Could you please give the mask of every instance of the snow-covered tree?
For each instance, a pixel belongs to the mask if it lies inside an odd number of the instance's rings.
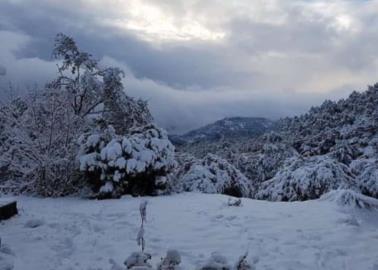
[[[177,181],[171,181],[172,189],[176,191],[197,191],[207,193],[220,193],[238,197],[249,197],[253,194],[254,190],[252,183],[236,168],[225,160],[213,154],[209,154],[202,159],[189,159],[186,156],[187,162],[181,162],[177,169],[171,177],[175,178]]]
[[[343,207],[347,207],[365,209],[378,209],[378,200],[364,195],[360,193],[353,190],[347,189],[336,189],[338,190],[333,190],[323,195],[320,199],[324,201],[330,201],[335,202],[338,206]]]
[[[122,73],[119,69],[111,67],[103,67],[89,54],[80,50],[73,39],[58,33],[53,54],[58,61],[58,76],[44,87],[0,107],[0,152],[0,188],[5,191],[37,193],[46,196],[60,196],[80,192],[89,182],[98,181],[97,188],[105,192],[113,190],[115,184],[118,193],[123,191],[119,184],[126,174],[141,177],[148,182],[147,177],[164,174],[172,162],[174,149],[167,139],[164,131],[152,125],[152,118],[147,106],[146,102],[128,97],[124,91],[122,80]],[[94,158],[98,149],[98,160],[100,165],[106,164],[106,168],[91,166],[77,159],[79,149]],[[120,143],[127,144],[124,154],[127,168],[120,163],[114,164],[112,152]],[[81,149],[77,142],[83,137],[91,140],[100,134],[106,134],[102,145],[91,146],[89,142],[85,142],[88,147]],[[98,171],[103,178],[94,180],[82,172],[89,168],[93,171]],[[106,131],[115,128],[114,134],[110,136]],[[86,161],[91,157],[87,156]]]
[[[107,69],[103,71],[104,93],[104,112],[103,117],[108,125],[112,125],[118,134],[126,134],[130,129],[147,125],[152,122],[152,117],[147,107],[147,103],[141,100],[136,101],[125,95],[123,85],[121,80],[123,73],[121,70],[113,68],[114,69]]]
[[[54,89],[58,89],[67,94],[69,105],[76,115],[85,116],[91,113],[97,106],[103,102],[103,86],[101,81],[104,71],[99,68],[98,63],[89,53],[83,52],[78,48],[74,39],[61,33],[56,36],[55,45],[53,52],[53,56],[57,59],[61,61],[58,67],[59,76],[50,83],[49,86]]]
[[[259,199],[278,201],[290,201],[316,199],[322,195],[332,190],[340,188],[356,188],[353,176],[350,170],[347,166],[332,159],[326,156],[316,157],[296,159],[290,160],[286,166],[281,170],[271,179],[265,182],[263,182],[256,196]]]
[[[173,146],[169,141],[165,131],[151,124],[142,128],[137,128],[129,131],[130,134],[122,136],[116,134],[114,129],[110,127],[89,132],[81,137],[79,141],[81,150],[79,154],[80,166],[81,171],[86,172],[93,185],[95,191],[100,193],[100,197],[116,197],[125,193],[130,193],[135,195],[154,194],[156,190],[156,182],[159,176],[163,176],[170,172],[176,165]]]
[[[50,83],[51,87],[67,92],[70,104],[75,114],[82,116],[93,115],[101,115],[101,120],[106,122],[106,125],[112,125],[118,134],[126,134],[130,128],[139,127],[151,123],[152,117],[147,107],[147,103],[141,100],[135,100],[127,96],[122,81],[123,71],[118,68],[112,67],[102,68],[97,61],[89,54],[80,50],[73,39],[63,34],[58,34],[56,38],[56,42],[53,54],[57,59],[62,59],[62,63],[59,67],[59,77]]]
[[[183,164],[198,164],[209,152],[226,160],[248,178],[258,195],[251,195],[260,199],[283,200],[303,200],[317,198],[326,191],[345,185],[368,196],[377,197],[377,187],[378,133],[378,82],[363,93],[354,92],[347,98],[335,102],[327,100],[320,106],[311,108],[309,112],[299,116],[279,120],[273,126],[273,131],[258,137],[244,138],[224,138],[214,143],[195,142],[178,147],[179,151],[193,154],[197,159]],[[188,178],[189,183],[193,178]],[[177,156],[183,156],[182,152]]]
[[[3,142],[1,146],[2,154],[0,158],[4,168],[4,173],[9,181],[7,187],[14,191],[24,191],[35,192],[42,195],[49,196],[65,195],[77,191],[75,172],[76,164],[75,159],[77,148],[74,142],[85,126],[83,119],[77,116],[70,110],[66,96],[62,92],[48,88],[31,94],[22,100],[15,100],[10,106],[2,108],[1,122],[6,126],[1,135]]]
[[[369,160],[369,161],[364,162],[360,168],[359,169],[359,174],[356,178],[356,184],[357,182],[359,188],[363,194],[373,197],[378,198],[378,162],[377,160],[373,161]]]

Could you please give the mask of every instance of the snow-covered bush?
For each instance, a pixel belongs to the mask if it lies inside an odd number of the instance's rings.
[[[366,209],[378,209],[378,200],[364,195],[357,192],[353,190],[345,189],[340,189],[336,190],[333,190],[328,193],[324,194],[320,199],[326,201],[331,201],[342,207],[348,207]]]
[[[173,177],[178,178],[172,190],[181,191],[195,191],[207,193],[219,193],[239,197],[249,197],[253,194],[254,190],[250,180],[245,177],[242,173],[227,161],[213,154],[208,154],[202,159],[188,159],[188,163],[184,164],[181,163]]]
[[[236,199],[229,198],[227,202],[227,206],[238,207],[242,206],[242,200],[240,198]]]
[[[261,141],[257,141],[249,142],[248,149],[242,148],[238,151],[231,158],[227,159],[242,172],[247,177],[253,181],[257,185],[260,183],[270,179],[281,169],[286,159],[299,156],[298,154],[290,145],[280,142],[280,140],[276,141],[270,141],[271,135],[261,139]]]
[[[358,184],[358,186],[362,193],[368,196],[378,198],[378,161],[373,162],[367,162],[360,171],[360,174],[356,177],[356,181]]]
[[[86,122],[72,112],[68,104],[67,96],[63,93],[54,89],[47,88],[31,94],[24,98],[16,100],[9,105],[1,109],[0,121],[4,126],[4,130],[0,132],[2,144],[0,146],[3,181],[3,187],[4,191],[37,193],[46,196],[59,196],[75,193],[82,186],[76,173],[78,172],[75,158],[78,148],[74,142],[86,126]]]
[[[296,159],[292,160],[270,180],[262,183],[256,197],[259,199],[263,199],[275,201],[287,201],[306,200],[319,198],[323,194],[335,189],[342,188],[354,188],[354,180],[352,174],[347,166],[332,159],[326,156],[319,156],[321,157],[316,157]]]
[[[166,255],[161,261],[157,267],[157,270],[179,270],[183,269],[178,265],[181,263],[181,257],[178,251],[176,250],[168,250]]]
[[[116,134],[112,128],[88,133],[81,137],[79,141],[81,148],[79,155],[80,165],[81,171],[87,172],[95,186],[95,189],[105,196],[117,196],[125,193],[138,194],[153,194],[156,188],[155,183],[157,177],[165,175],[175,167],[174,148],[168,139],[165,131],[151,124],[142,128],[133,129],[128,135],[121,136]]]
[[[349,144],[348,142],[344,140],[345,141],[338,141],[334,147],[332,149],[331,156],[333,157],[340,162],[345,164],[348,165],[360,155],[360,153],[357,148],[353,145]]]
[[[220,157],[226,160],[236,168],[249,179],[250,179],[254,186],[260,185],[260,183],[270,179],[282,168],[286,159],[299,156],[296,150],[287,142],[282,142],[283,138],[274,132],[269,133],[257,138],[241,138],[237,140],[225,139],[215,143],[201,143],[189,144],[184,147],[178,147],[178,151],[187,151],[196,157],[201,158],[205,157],[207,153],[211,153]],[[179,153],[179,156],[184,154]]]
[[[150,263],[147,261],[151,260],[151,255],[143,252],[133,252],[126,260],[124,263],[126,265],[127,269],[136,270],[148,269],[152,269],[152,267]]]

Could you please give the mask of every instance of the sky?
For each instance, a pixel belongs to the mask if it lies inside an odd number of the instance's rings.
[[[312,106],[319,105],[326,99],[346,98],[353,90],[361,91],[378,80],[378,0],[346,0],[323,1],[313,0],[93,0],[0,0],[0,83],[4,85],[10,82],[20,88],[36,84],[42,84],[56,75],[56,63],[52,60],[51,52],[55,35],[61,32],[73,37],[82,49],[91,53],[103,64],[122,68],[126,74],[124,81],[126,91],[129,95],[147,100],[157,123],[174,133],[180,133],[225,117],[238,116],[252,116],[276,119],[305,112]]]

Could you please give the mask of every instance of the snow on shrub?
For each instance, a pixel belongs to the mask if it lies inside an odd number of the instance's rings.
[[[334,158],[338,161],[347,165],[349,165],[353,160],[357,158],[360,154],[357,148],[346,141],[337,141],[335,146],[330,150],[332,150],[331,155]]]
[[[81,187],[77,180],[75,158],[78,149],[74,142],[79,135],[83,128],[87,127],[86,122],[76,115],[70,110],[66,95],[58,90],[48,88],[46,89],[38,89],[38,92],[32,93],[21,99],[16,99],[6,106],[0,108],[0,177],[1,189],[5,192],[20,193],[24,192],[46,196],[61,196],[77,192]]]
[[[303,159],[290,160],[288,165],[281,170],[270,180],[263,183],[256,197],[259,199],[265,199],[275,201],[290,201],[316,199],[333,189],[344,188],[349,188],[354,186],[352,176],[347,166],[332,159],[326,156],[319,157],[314,157]]]
[[[183,269],[178,265],[181,263],[181,257],[178,251],[171,249],[173,250],[168,250],[166,255],[161,261],[157,267],[157,270],[179,270]]]
[[[202,159],[188,159],[188,164],[181,164],[174,177],[180,178],[177,181],[176,185],[173,189],[177,191],[195,191],[207,193],[219,193],[239,197],[250,197],[253,192],[253,188],[251,182],[236,168],[225,160],[213,154],[208,154]]]
[[[145,269],[152,269],[152,267],[148,262],[150,259],[151,261],[151,255],[143,252],[133,252],[126,260],[124,264],[126,265],[127,269],[134,269],[132,270],[140,269],[138,270]]]
[[[141,194],[149,193],[154,193],[155,177],[167,174],[175,165],[174,152],[174,148],[168,139],[165,131],[152,124],[141,128],[134,129],[127,135],[121,136],[115,134],[114,130],[110,127],[102,131],[92,132],[85,135],[80,138],[79,143],[81,148],[79,157],[80,165],[80,170],[86,172],[90,175],[99,176],[96,178],[98,191],[102,194],[106,194],[116,196],[127,192]]]
[[[360,170],[360,174],[356,177],[356,181],[358,184],[358,186],[363,194],[373,197],[378,198],[378,161],[369,161],[371,162],[366,162],[363,164],[361,164]],[[357,167],[356,165],[355,168]]]
[[[227,205],[227,206],[238,207],[242,206],[242,200],[240,198],[236,199],[228,198]]]
[[[328,193],[324,194],[320,199],[323,200],[335,202],[338,205],[342,207],[351,207],[356,208],[367,209],[378,208],[378,200],[364,195],[357,192],[353,190],[345,189],[340,189],[336,190],[333,190]]]
[[[250,144],[254,146],[253,147],[259,149],[255,151],[249,151],[238,153],[231,158],[231,163],[235,165],[245,176],[252,180],[256,183],[260,183],[267,180],[272,178],[282,167],[286,159],[298,156],[298,154],[293,148],[286,144],[279,142],[273,142],[269,141],[269,137],[268,135],[264,137],[263,142],[254,142]]]

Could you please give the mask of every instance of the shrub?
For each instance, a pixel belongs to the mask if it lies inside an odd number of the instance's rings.
[[[270,180],[262,183],[261,188],[257,194],[257,199],[264,199],[276,201],[290,201],[316,199],[333,189],[344,188],[350,188],[355,186],[353,177],[348,167],[326,156],[301,159],[296,159],[289,161],[289,163]]]
[[[157,270],[181,270],[181,268],[179,265],[181,262],[181,257],[178,251],[176,250],[168,250],[166,255],[161,261],[157,268]]]
[[[125,193],[130,193],[136,195],[154,194],[156,190],[155,182],[159,176],[165,175],[172,170],[175,165],[174,152],[174,147],[169,141],[165,132],[154,125],[150,125],[142,128],[133,129],[130,134],[122,136],[115,134],[115,130],[110,127],[106,129],[88,133],[81,137],[79,141],[80,147],[79,159],[81,171],[86,172],[96,192],[99,192],[100,197],[116,197]]]
[[[177,178],[172,189],[176,191],[197,191],[207,193],[218,193],[225,194],[237,197],[250,197],[254,190],[250,180],[245,177],[239,170],[225,160],[213,154],[208,154],[202,159],[197,160],[195,159],[187,159],[187,161],[181,164],[172,177]]]

